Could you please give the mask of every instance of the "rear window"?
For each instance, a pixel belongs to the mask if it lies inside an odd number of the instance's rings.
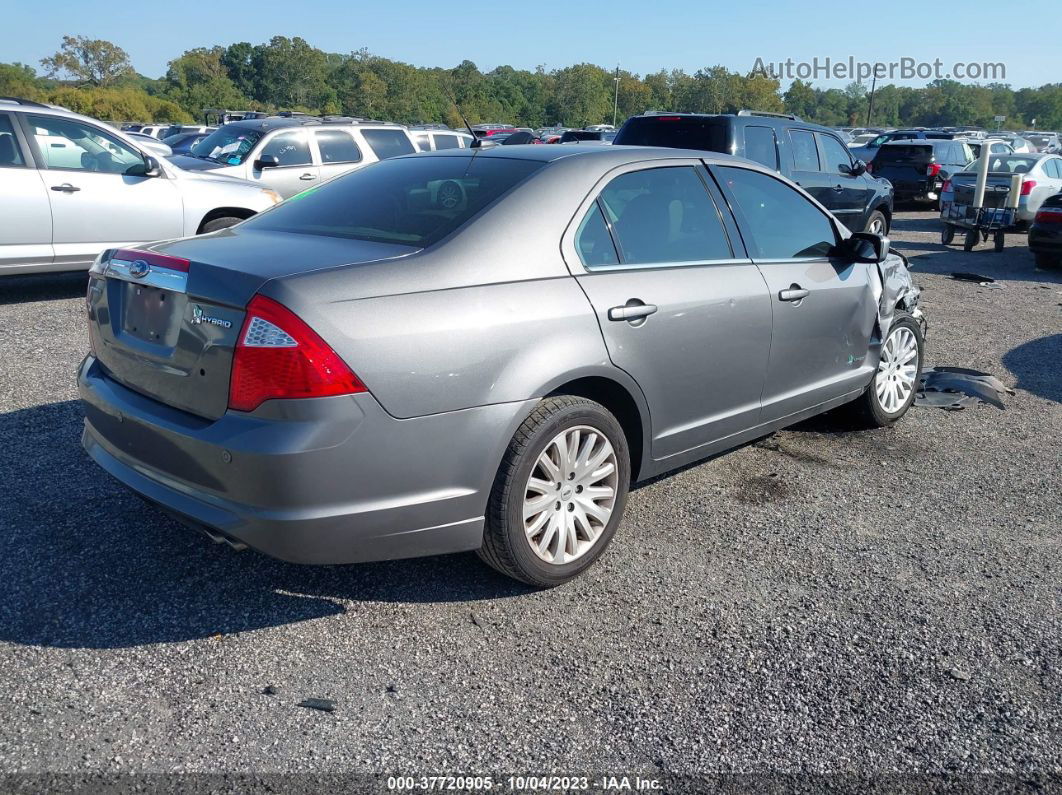
[[[702,118],[674,116],[634,117],[627,121],[614,140],[614,144],[667,147],[724,152],[728,152],[727,129],[728,125],[725,119]]]
[[[996,154],[990,153],[989,171],[996,173],[1027,173],[1035,167],[1039,158],[1019,155]],[[976,173],[979,167],[979,161],[974,161],[966,166],[965,171]]]
[[[300,193],[268,212],[250,219],[243,227],[261,230],[365,240],[423,248],[432,245],[460,227],[479,212],[542,167],[540,162],[501,158],[420,156],[380,162]]]
[[[891,144],[882,146],[875,158],[875,164],[884,163],[929,163],[933,158],[933,148],[931,144],[920,145],[912,144],[897,145]]]
[[[417,151],[403,130],[374,129],[361,130],[366,141],[374,152],[381,160],[406,154],[410,154]]]

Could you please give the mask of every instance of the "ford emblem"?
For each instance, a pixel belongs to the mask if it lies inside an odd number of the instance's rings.
[[[134,260],[129,266],[129,275],[135,278],[143,278],[150,272],[151,268],[148,262],[141,260]]]

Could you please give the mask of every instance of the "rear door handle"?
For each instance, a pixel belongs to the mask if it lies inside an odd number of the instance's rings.
[[[71,193],[80,191],[81,189],[69,183],[64,183],[61,185],[51,186],[51,190],[61,192]]]
[[[778,295],[779,301],[790,302],[794,302],[799,301],[808,296],[810,292],[809,290],[802,288],[798,285],[794,284],[790,288],[779,291]]]
[[[613,321],[634,320],[647,317],[652,314],[658,311],[658,306],[650,304],[635,304],[610,308],[608,311],[608,318]]]
[[[298,179],[307,181],[316,179],[315,175],[311,173],[303,173]]]

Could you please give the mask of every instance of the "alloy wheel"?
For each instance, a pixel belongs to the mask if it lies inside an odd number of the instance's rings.
[[[905,326],[899,326],[890,333],[883,347],[876,377],[875,389],[878,403],[887,414],[894,414],[904,406],[915,387],[918,370],[918,344],[913,332]]]
[[[603,433],[589,426],[582,425],[561,431],[548,443],[535,462],[525,487],[523,510],[525,537],[535,555],[545,562],[556,565],[571,563],[584,555],[595,546],[608,524],[614,510],[618,480],[617,458],[612,444]]]

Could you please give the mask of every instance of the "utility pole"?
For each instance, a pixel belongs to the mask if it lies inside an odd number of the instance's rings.
[[[614,97],[614,110],[613,127],[615,128],[618,118],[618,92],[620,80],[619,73],[619,66],[617,63],[614,79],[615,88]]]
[[[874,70],[872,81],[872,86],[869,98],[866,126],[870,128],[871,123],[873,108],[874,97],[876,86],[876,67]]]

